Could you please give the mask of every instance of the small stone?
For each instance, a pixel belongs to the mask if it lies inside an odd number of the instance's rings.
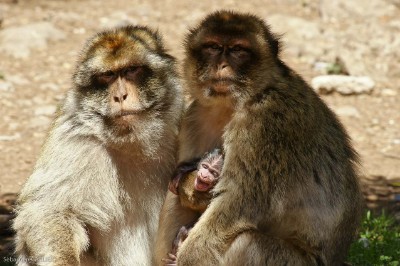
[[[45,116],[40,116],[33,118],[30,123],[30,126],[33,128],[44,128],[49,126],[51,122],[51,119]],[[34,135],[35,137],[37,136],[35,135]]]
[[[382,89],[381,94],[385,96],[395,96],[397,95],[397,91],[393,90],[394,89],[384,88],[386,89]]]
[[[52,24],[48,22],[38,22],[40,23],[35,23],[25,26],[9,28],[5,29],[0,32],[0,51],[8,54],[16,58],[28,58],[32,49],[43,49],[47,47],[47,40],[60,40],[65,39],[66,35],[64,32],[58,29]]]
[[[323,76],[318,76],[312,79],[311,83],[313,88],[319,93],[323,94],[327,94],[335,91],[341,94],[346,95],[356,94],[369,93],[374,89],[375,83],[370,77],[364,76],[358,77],[354,76],[338,75],[321,75]]]
[[[60,87],[53,83],[45,83],[41,85],[40,84],[40,89],[43,90],[47,90],[58,91],[59,88]]]
[[[56,111],[56,106],[52,105],[48,105],[46,106],[41,106],[35,109],[34,114],[37,116],[53,116]]]
[[[19,75],[10,75],[8,76],[7,77],[7,81],[9,81],[15,85],[26,85],[30,83],[29,80]]]
[[[373,194],[369,195],[366,197],[368,201],[377,201],[378,200],[378,196]]]
[[[0,91],[10,92],[14,91],[14,87],[11,82],[5,81],[0,80]]]
[[[74,34],[78,34],[81,35],[86,33],[86,29],[81,27],[82,28],[74,28],[73,31]]]
[[[99,19],[101,24],[102,28],[110,28],[127,25],[132,24],[136,24],[139,22],[138,21],[128,16],[126,13],[122,12],[113,12],[115,13],[111,13],[108,17],[102,17]]]
[[[19,139],[21,137],[20,133],[17,133],[13,135],[0,135],[0,141],[11,141]]]
[[[344,106],[333,109],[335,110],[335,111],[339,116],[354,117],[358,118],[362,116],[360,114],[358,110],[358,109],[352,106]]]

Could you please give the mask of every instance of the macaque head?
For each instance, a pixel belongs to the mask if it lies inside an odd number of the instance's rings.
[[[158,117],[160,113],[171,103],[174,96],[171,91],[171,83],[170,76],[175,77],[175,60],[166,53],[159,35],[146,27],[136,26],[127,26],[116,29],[104,31],[89,40],[81,54],[73,80],[76,88],[73,92],[75,96],[74,108],[79,108],[78,112],[82,118],[82,123],[87,123],[89,128],[94,130],[100,126],[99,132],[106,132],[109,138],[122,138],[132,133],[143,132],[139,127],[147,127],[151,130],[150,122]]]
[[[169,185],[169,190],[178,196],[179,187],[182,183],[187,182],[189,177],[195,175],[194,182],[189,184],[190,190],[194,190],[200,192],[208,192],[214,187],[220,176],[224,160],[222,152],[218,149],[214,149],[211,153],[206,153],[201,159],[197,158],[192,160],[188,162],[184,162],[177,166],[177,170],[172,179]]]
[[[205,104],[214,104],[215,100],[221,103],[228,102],[237,96],[244,94],[255,87],[262,87],[260,82],[265,82],[265,75],[259,75],[270,67],[274,66],[278,59],[279,43],[277,39],[269,30],[268,26],[260,19],[252,15],[238,13],[234,13],[229,11],[219,11],[213,13],[208,16],[195,28],[191,30],[186,39],[186,56],[184,69],[190,92],[196,99],[200,100]]]
[[[223,164],[223,156],[218,149],[217,149],[212,152],[206,155],[200,162],[198,167],[197,176],[194,183],[194,189],[201,192],[208,192],[214,187],[218,180],[220,176]]]

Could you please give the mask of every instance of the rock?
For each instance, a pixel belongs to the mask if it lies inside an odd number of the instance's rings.
[[[299,17],[289,16],[278,14],[270,16],[265,19],[269,24],[273,26],[273,32],[276,32],[285,34],[285,39],[288,38],[288,39],[299,38],[305,40],[309,40],[320,34],[320,30],[318,24],[304,19]]]
[[[74,34],[80,34],[81,35],[86,33],[86,29],[82,27],[78,28],[74,28],[73,31]]]
[[[64,32],[54,27],[52,23],[46,22],[40,22],[25,26],[9,28],[5,29],[0,32],[0,51],[10,55],[16,58],[28,58],[32,49],[43,49],[47,47],[47,40],[58,40],[65,39],[66,35]]]
[[[315,41],[321,36],[321,31],[318,23],[298,17],[289,16],[280,14],[272,15],[265,18],[267,23],[271,25],[271,30],[276,33],[282,35],[283,45],[285,53],[288,53],[289,57],[293,56],[298,57],[304,57],[306,62],[312,64],[315,58],[320,58],[320,55],[324,53],[324,47]],[[313,42],[313,46],[309,44]]]
[[[16,133],[16,134],[10,136],[8,135],[0,135],[0,141],[11,141],[19,139],[21,137],[20,133]]]
[[[397,91],[393,90],[394,89],[384,88],[386,89],[382,89],[381,94],[385,96],[395,96],[397,95]]]
[[[44,128],[48,127],[51,123],[52,120],[49,118],[45,116],[37,116],[33,118],[32,118],[30,122],[30,127],[33,128]]]
[[[356,77],[357,76],[334,75],[324,75],[313,78],[311,82],[313,88],[319,93],[323,94],[327,94],[335,91],[341,94],[346,95],[356,94],[369,93],[374,89],[375,83],[370,77],[366,76]]]
[[[328,21],[335,22],[342,21],[346,19],[352,19],[362,17],[369,17],[374,15],[389,14],[395,12],[395,6],[387,2],[390,2],[388,1],[372,0],[368,1],[358,0],[354,0],[350,1],[342,0],[331,1],[327,0],[320,0],[320,11],[323,19]]]
[[[122,26],[130,24],[136,24],[139,22],[138,21],[128,16],[126,13],[122,12],[113,12],[115,13],[111,13],[110,16],[106,17],[101,17],[100,19],[100,23],[102,28],[114,28],[112,27]]]
[[[359,112],[355,107],[351,106],[343,106],[334,109],[335,113],[340,116],[354,117],[358,118],[361,117],[361,116]]]
[[[48,105],[44,106],[41,106],[36,108],[34,112],[35,115],[38,116],[53,116],[56,111],[57,107],[53,105]]]
[[[14,87],[11,82],[0,80],[0,91],[10,92],[14,91]]]
[[[9,81],[13,84],[18,86],[19,85],[28,85],[30,82],[25,78],[20,75],[10,75],[8,76],[7,77],[7,81]]]
[[[48,90],[57,91],[59,90],[59,86],[57,84],[53,83],[44,83],[42,84],[38,87],[42,90],[46,90],[46,91]]]

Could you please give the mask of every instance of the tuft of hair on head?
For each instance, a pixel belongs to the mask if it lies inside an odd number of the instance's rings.
[[[175,64],[175,59],[168,54],[161,37],[157,30],[154,30],[146,26],[136,25],[128,25],[104,30],[96,34],[86,42],[78,58],[77,67],[74,73],[73,78],[74,84],[78,87],[85,87],[91,85],[91,75],[96,74],[104,70],[107,71],[107,62],[127,62],[130,60],[125,54],[135,54],[133,51],[140,51],[135,53],[141,55],[147,54],[147,58],[154,57],[153,63],[169,67]],[[145,52],[140,50],[147,50]]]
[[[224,155],[221,149],[216,148],[210,152],[206,153],[202,158],[201,161],[206,161],[213,165],[217,165],[218,168],[222,169],[222,167],[224,160]]]

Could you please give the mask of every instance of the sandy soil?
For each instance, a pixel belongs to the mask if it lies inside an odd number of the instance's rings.
[[[31,173],[54,114],[54,109],[70,86],[70,78],[74,68],[77,56],[86,39],[101,29],[125,22],[137,23],[151,26],[160,30],[172,55],[182,60],[182,41],[188,28],[195,25],[203,16],[211,11],[223,8],[255,13],[268,21],[269,17],[275,17],[271,26],[273,30],[279,29],[287,20],[277,20],[277,15],[287,18],[300,18],[303,24],[292,24],[282,37],[285,61],[309,81],[322,72],[315,68],[315,62],[333,60],[333,56],[345,55],[344,59],[351,59],[348,67],[361,75],[369,75],[375,80],[376,86],[371,94],[345,96],[337,94],[323,95],[323,99],[335,110],[342,107],[350,106],[359,111],[354,115],[342,115],[341,119],[353,140],[355,146],[362,158],[362,170],[363,176],[379,175],[389,179],[400,178],[400,88],[399,53],[390,48],[390,43],[397,42],[400,31],[400,11],[398,1],[351,1],[354,6],[342,4],[331,6],[323,1],[260,1],[255,0],[239,1],[222,0],[218,1],[200,1],[168,0],[164,1],[116,0],[112,1],[78,0],[30,0],[22,1],[0,0],[0,8],[1,30],[32,24],[38,22],[49,22],[65,34],[65,39],[49,41],[46,48],[31,49],[29,57],[17,58],[0,52],[0,81],[11,82],[14,90],[0,90],[0,193],[18,192],[25,180]],[[303,25],[319,28],[317,32],[308,31]],[[358,63],[366,64],[365,71],[359,71]],[[296,33],[305,31],[304,38],[296,38]],[[333,50],[332,42],[339,42],[339,48]],[[331,34],[331,39],[325,38],[327,32]],[[345,46],[354,41],[356,45]],[[364,51],[360,56],[359,51]]]

